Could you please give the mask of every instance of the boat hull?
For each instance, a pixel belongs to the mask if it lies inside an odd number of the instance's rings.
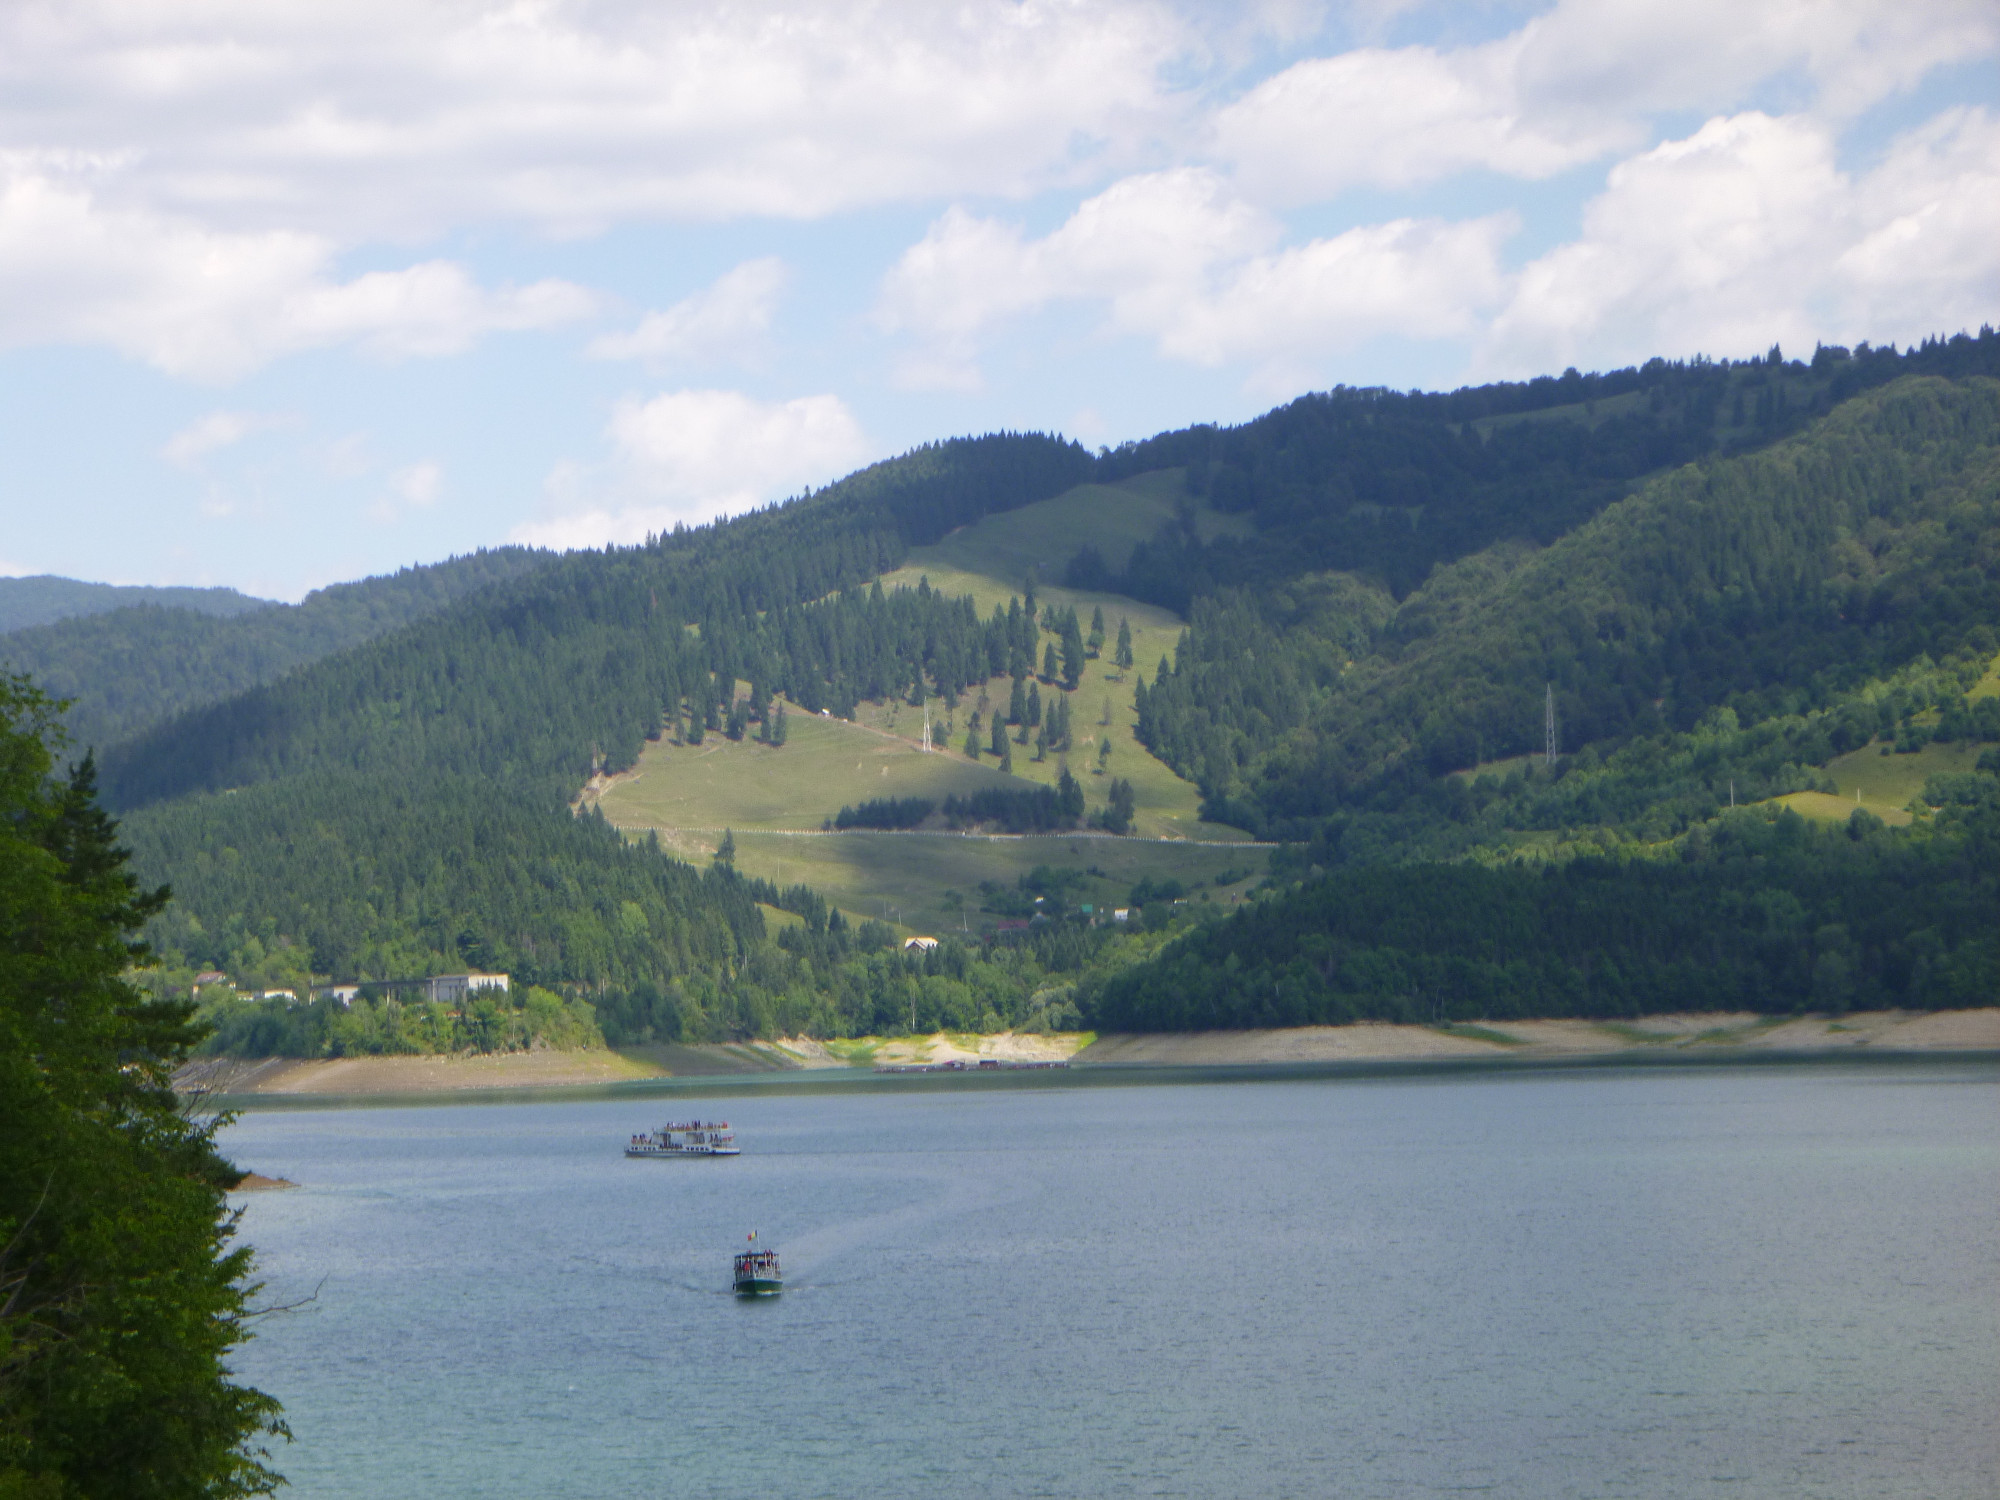
[[[755,1297],[776,1295],[782,1291],[783,1284],[781,1279],[773,1278],[752,1277],[737,1279],[734,1285],[735,1294],[739,1297]]]
[[[734,1157],[740,1154],[740,1149],[732,1146],[715,1148],[701,1147],[668,1149],[632,1147],[627,1146],[625,1153],[628,1158]]]

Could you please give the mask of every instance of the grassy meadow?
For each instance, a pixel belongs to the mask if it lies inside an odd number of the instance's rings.
[[[1911,821],[1907,806],[1918,795],[1929,775],[1952,772],[1969,772],[1986,746],[1934,743],[1913,754],[1884,753],[1888,746],[1878,742],[1836,758],[1826,768],[1836,783],[1837,795],[1814,792],[1796,793],[1777,799],[1805,816],[1840,821],[1850,817],[1857,805],[1899,827]]]
[[[874,918],[888,921],[905,935],[989,929],[999,918],[980,912],[979,883],[990,880],[1009,887],[1039,866],[1081,872],[1086,877],[1075,898],[1103,907],[1122,906],[1136,881],[1179,879],[1195,900],[1238,901],[1265,872],[1266,847],[1175,844],[1100,835],[1057,835],[985,838],[919,833],[867,832],[804,836],[738,831],[736,865],[746,873],[787,885],[804,881],[855,919]],[[713,852],[714,837],[662,833],[662,843],[687,859],[704,860]],[[1235,877],[1217,887],[1218,876]]]
[[[1264,873],[1267,851],[1233,828],[1199,820],[1199,791],[1149,754],[1135,737],[1134,672],[1119,673],[1111,661],[1121,618],[1131,626],[1136,662],[1150,675],[1174,649],[1184,622],[1172,612],[1118,596],[1037,584],[1042,603],[1076,607],[1087,634],[1093,608],[1103,608],[1107,639],[1071,700],[1074,749],[1067,758],[1093,812],[1105,805],[1113,776],[1132,781],[1137,805],[1130,838],[1072,835],[1017,838],[962,838],[940,833],[817,832],[841,807],[880,797],[942,798],[988,788],[1056,783],[1062,758],[1035,763],[1032,743],[1014,745],[1011,777],[985,752],[993,710],[1005,713],[1012,680],[1003,676],[969,690],[953,711],[935,700],[929,705],[934,752],[922,753],[925,712],[900,701],[860,704],[855,723],[791,710],[787,744],[779,749],[710,733],[698,747],[665,740],[648,745],[633,771],[588,795],[619,828],[657,832],[664,846],[691,860],[712,855],[724,828],[734,831],[739,869],[786,884],[804,881],[853,916],[897,919],[907,932],[980,924],[977,890],[983,880],[1010,884],[1039,865],[1098,872],[1080,899],[1119,906],[1136,880],[1177,878],[1219,900],[1236,900]],[[949,595],[971,595],[983,616],[1019,595],[1030,570],[1054,578],[1087,541],[1116,569],[1186,501],[1178,469],[1105,486],[1092,485],[961,528],[881,580],[884,588],[915,587],[921,578]],[[1207,537],[1247,524],[1202,506],[1195,523]],[[976,761],[962,750],[970,716],[981,714],[981,754]],[[960,894],[963,912],[947,905],[947,891]],[[1100,770],[1099,749],[1108,739],[1111,756]],[[1058,688],[1041,687],[1045,709]]]
[[[787,715],[787,744],[776,748],[711,732],[697,747],[662,739],[646,746],[635,769],[618,778],[598,799],[606,817],[619,826],[711,830],[817,830],[842,807],[873,798],[919,796],[941,801],[946,795],[1014,785],[990,760],[975,763],[958,753],[925,754],[909,740],[794,708]]]
[[[1059,609],[1075,605],[1087,634],[1093,609],[1102,608],[1107,628],[1104,650],[1088,667],[1071,703],[1075,748],[1068,760],[1093,809],[1103,806],[1112,776],[1132,781],[1136,799],[1135,836],[1156,839],[1243,840],[1247,836],[1236,829],[1199,820],[1199,790],[1148,753],[1135,737],[1134,686],[1140,668],[1151,678],[1163,657],[1171,658],[1185,622],[1170,611],[1118,595],[1083,592],[1038,582],[1038,600]],[[1086,485],[1050,500],[986,518],[956,531],[935,546],[915,549],[904,567],[882,577],[884,588],[915,587],[921,578],[950,595],[971,595],[983,617],[1020,595],[1030,567],[1042,578],[1056,578],[1085,542],[1096,545],[1114,569],[1122,568],[1134,544],[1154,534],[1186,501],[1179,469],[1139,476],[1112,486]],[[933,731],[961,761],[967,717],[977,710],[985,723],[995,705],[1005,712],[1012,680],[1001,676],[970,690],[955,714],[933,704]],[[916,742],[922,738],[923,711],[892,703],[862,705],[860,722]],[[1053,785],[1060,773],[1057,757],[1035,764],[1031,745],[1015,745],[1014,774],[1023,780]],[[1219,513],[1203,504],[1194,514],[1204,538],[1248,528],[1240,518]],[[1132,627],[1135,671],[1120,674],[1111,661],[1121,618]],[[1113,746],[1106,771],[1098,773],[1099,749],[1107,738]],[[1056,689],[1042,688],[1045,704]]]

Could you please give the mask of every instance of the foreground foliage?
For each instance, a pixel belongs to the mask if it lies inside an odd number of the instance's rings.
[[[149,1003],[119,976],[142,953],[130,937],[166,898],[138,887],[97,804],[88,760],[65,781],[52,780],[51,706],[17,679],[0,678],[0,1493],[12,1497],[205,1497],[268,1493],[278,1482],[257,1442],[282,1432],[275,1400],[230,1381],[225,1356],[244,1338],[249,1252],[231,1245],[235,1225],[222,1196],[238,1175],[214,1150],[215,1125],[185,1115],[169,1086],[170,1071],[197,1040],[188,1005]]]

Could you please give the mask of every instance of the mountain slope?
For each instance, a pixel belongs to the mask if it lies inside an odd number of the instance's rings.
[[[1148,697],[1148,742],[1252,823],[1318,818],[1466,766],[1539,747],[1549,683],[1567,748],[1687,729],[1720,704],[1745,724],[1827,703],[1838,692],[1918,658],[1982,649],[2000,612],[2000,382],[1909,378],[1848,403],[1803,433],[1762,452],[1691,465],[1648,486],[1546,548],[1505,545],[1443,569],[1385,619],[1372,642],[1295,625],[1279,640],[1265,626],[1261,670],[1307,678],[1309,686],[1280,702],[1243,686],[1244,641],[1267,620],[1270,608],[1201,611],[1174,672],[1154,682]]]
[[[233,617],[271,607],[275,603],[225,588],[122,586],[90,582],[49,575],[0,579],[0,634],[69,619],[143,605],[186,611],[221,618]]]
[[[1665,861],[1588,859],[1537,869],[1420,864],[1339,871],[1187,935],[1153,961],[1100,981],[1083,1000],[1089,1023],[1102,1030],[1152,1031],[1342,1023],[1365,1019],[1429,1023],[1554,1016],[1627,1017],[1683,1010],[1785,1014],[1793,1011],[1991,1006],[2000,987],[2000,785],[1984,776],[1984,807],[1950,836],[1903,837],[1880,826],[1815,830],[1795,814],[1728,816],[1692,858]]]
[[[624,770],[671,712],[704,714],[724,681],[756,679],[816,711],[825,697],[877,696],[918,669],[964,684],[987,649],[976,619],[943,598],[897,600],[869,615],[869,601],[827,598],[896,565],[914,538],[941,535],[958,521],[1068,488],[1087,456],[1051,438],[1003,435],[936,446],[871,468],[797,503],[627,549],[567,554],[511,586],[472,597],[405,628],[216,705],[187,713],[105,753],[106,795],[126,809],[184,794],[335,767],[401,775],[432,771],[532,779],[567,796],[595,769]]]
[[[30,674],[50,692],[75,701],[67,725],[74,744],[103,746],[197,705],[225,698],[413,621],[479,589],[528,575],[546,562],[549,555],[511,546],[318,590],[295,607],[254,601],[254,609],[227,613],[187,609],[175,598],[122,603],[118,608],[0,636],[0,668]]]
[[[1003,434],[920,449],[781,507],[627,548],[570,555],[237,695],[160,723],[104,752],[104,778],[149,875],[193,869],[173,952],[232,965],[283,951],[291,971],[501,961],[603,1003],[624,1035],[716,1028],[1000,1023],[1054,1014],[1197,919],[1133,866],[1027,869],[979,897],[993,912],[1054,914],[1014,947],[897,958],[886,926],[855,931],[813,891],[718,872],[650,893],[609,831],[565,811],[587,781],[678,759],[710,733],[744,735],[777,699],[907,736],[927,708],[958,732],[977,710],[986,744],[1016,685],[1040,689],[1046,762],[1010,738],[1017,777],[1051,775],[1090,738],[1111,642],[1093,659],[1064,600],[1103,601],[1110,635],[1120,586],[1190,604],[1187,638],[1131,709],[1163,757],[1204,780],[1209,814],[1303,840],[1272,863],[1283,880],[1338,866],[1570,858],[1585,846],[1697,857],[1740,777],[1746,798],[1821,791],[1829,758],[1881,731],[1916,736],[1933,712],[1975,737],[1984,725],[1963,703],[1989,601],[1994,386],[1975,377],[1884,382],[1947,353],[2000,356],[2000,337],[1917,352],[1779,365],[1666,367],[1428,398],[1334,392],[1223,435],[1212,459],[1185,433],[1096,458],[1054,438]],[[1552,768],[1467,778],[1453,773],[1535,737],[1551,677],[1572,755]],[[1066,584],[1030,607],[1018,570],[1048,560],[1073,545]],[[733,916],[751,896],[801,916],[772,939]],[[1444,942],[1450,884],[1403,878]],[[1144,920],[1113,931],[1080,921],[1080,905],[1137,902]],[[1814,416],[1852,371],[1865,365],[1859,399]],[[489,867],[513,848],[535,873],[525,884]],[[678,947],[657,937],[678,921],[708,934]],[[1146,654],[1168,647],[1172,616],[1157,615]],[[870,835],[869,860],[893,857],[896,835]],[[1855,878],[1898,879],[1888,858]],[[1890,840],[1934,836],[1924,818]]]

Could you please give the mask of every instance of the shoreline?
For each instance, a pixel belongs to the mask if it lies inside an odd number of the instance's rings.
[[[1057,1085],[1173,1077],[1388,1076],[1445,1070],[1877,1060],[2000,1059],[2000,1008],[1945,1012],[1874,1012],[1839,1016],[1760,1017],[1743,1013],[1652,1016],[1625,1022],[1546,1020],[1428,1027],[1380,1023],[1225,1032],[977,1036],[953,1034],[826,1044],[808,1039],[701,1046],[658,1045],[614,1051],[324,1059],[203,1059],[181,1070],[176,1087],[219,1108],[341,1107],[346,1105],[656,1096],[685,1092],[810,1092],[859,1086]],[[1070,1063],[1048,1071],[883,1075],[874,1066],[980,1058]]]

